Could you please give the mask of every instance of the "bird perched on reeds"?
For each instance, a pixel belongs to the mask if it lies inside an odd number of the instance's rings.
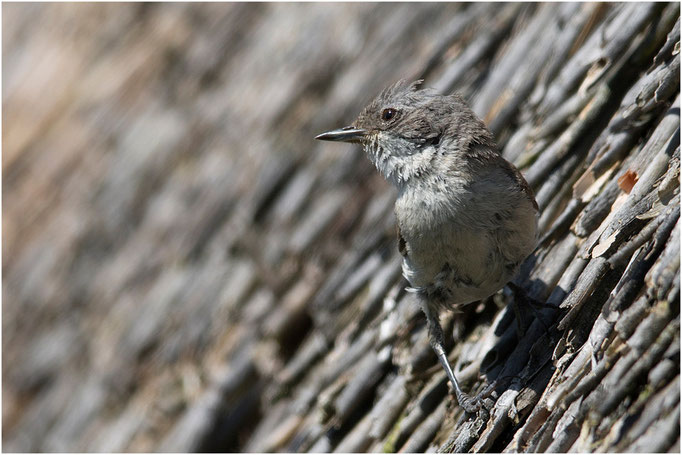
[[[402,271],[411,286],[408,290],[416,294],[427,319],[430,343],[454,388],[459,404],[469,413],[480,409],[482,398],[469,396],[463,392],[447,360],[438,312],[444,309],[459,310],[464,305],[491,296],[512,279],[525,259],[536,247],[538,207],[531,189],[519,171],[500,155],[491,132],[458,95],[443,96],[430,89],[417,90],[420,81],[413,83],[401,81],[385,90],[364,109],[351,126],[321,134],[315,139],[359,143],[382,175],[399,190],[395,206],[399,250],[403,257]]]

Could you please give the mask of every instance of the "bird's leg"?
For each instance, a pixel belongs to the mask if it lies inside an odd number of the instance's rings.
[[[515,316],[517,329],[517,338],[519,342],[525,335],[525,329],[523,326],[523,320],[521,311],[519,303],[514,298],[511,303],[511,306]]]
[[[435,352],[441,365],[445,370],[448,377],[454,388],[459,405],[467,412],[472,413],[476,413],[481,407],[482,401],[480,397],[471,397],[463,392],[449,364],[446,354],[443,341],[443,332],[437,314],[433,310],[429,308],[427,303],[423,301],[422,307],[427,319],[430,345]]]
[[[557,307],[548,303],[540,301],[529,296],[527,292],[521,287],[510,281],[508,284],[514,295],[514,299],[512,303],[512,307],[517,318],[517,323],[520,324],[520,316],[521,314],[518,300],[524,303],[531,311],[535,317],[545,329],[546,333],[550,331],[538,310],[544,308],[551,308],[556,311]]]

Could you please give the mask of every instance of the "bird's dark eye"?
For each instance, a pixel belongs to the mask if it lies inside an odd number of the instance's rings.
[[[396,116],[397,112],[397,110],[393,108],[387,108],[382,111],[381,117],[383,121],[388,121],[392,119]]]

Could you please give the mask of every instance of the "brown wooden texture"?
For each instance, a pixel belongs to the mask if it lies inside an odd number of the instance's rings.
[[[3,340],[3,449],[7,451],[567,451],[680,451],[680,194],[680,24],[678,3],[428,4],[113,4],[3,4]],[[429,347],[423,315],[403,288],[392,210],[395,193],[355,146],[314,142],[315,134],[348,124],[371,97],[398,79],[420,79],[444,93],[459,91],[492,129],[505,156],[519,166],[536,193],[541,212],[542,244],[523,266],[518,282],[531,296],[555,306],[516,315],[506,306],[514,297],[508,288],[462,314],[442,316],[451,360],[467,391],[477,393],[496,380],[490,415],[466,416],[449,395],[445,376]]]

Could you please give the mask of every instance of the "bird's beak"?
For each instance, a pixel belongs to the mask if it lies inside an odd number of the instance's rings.
[[[320,140],[332,141],[355,142],[360,142],[365,136],[367,132],[366,130],[358,128],[352,126],[348,126],[343,128],[323,133],[315,137],[315,139]]]

